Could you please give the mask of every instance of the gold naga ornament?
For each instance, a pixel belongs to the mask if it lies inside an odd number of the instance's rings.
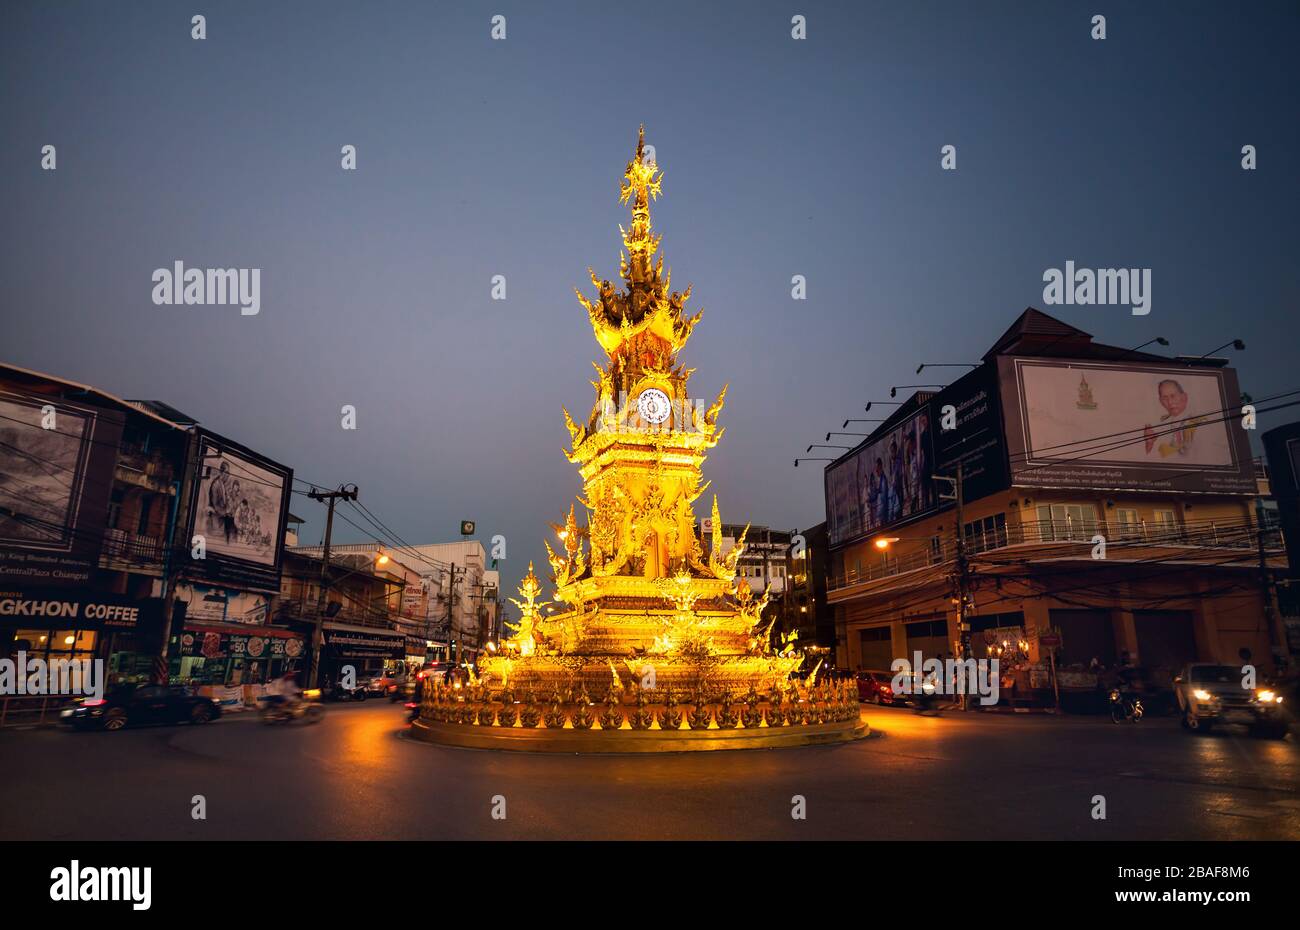
[[[791,648],[772,649],[762,615],[769,596],[755,597],[737,571],[746,533],[726,552],[716,494],[711,507],[712,530],[706,552],[693,507],[709,485],[701,482],[701,465],[725,432],[717,425],[727,388],[707,408],[687,390],[692,371],[676,360],[702,314],[684,311],[692,290],[673,291],[650,219],[650,202],[661,193],[662,176],[656,162],[646,160],[643,127],[620,188],[620,203],[631,203],[631,227],[622,232],[621,289],[589,270],[595,297],[577,293],[605,359],[596,365],[595,402],[582,423],[563,410],[571,444],[564,454],[577,467],[584,489],[561,523],[552,524],[560,546],[545,545],[559,611],[550,614],[532,564],[519,589],[520,620],[495,655],[480,661],[480,688],[468,695],[440,688],[417,726],[417,736],[459,744],[560,751],[650,751],[827,741],[863,735],[855,690],[832,686],[840,722],[829,731],[793,736],[780,707],[799,706],[800,692],[790,677],[803,658]],[[495,722],[454,732],[459,715],[435,709],[443,701],[479,700]],[[677,709],[678,695],[693,695],[688,709]],[[530,695],[547,695],[545,712]],[[577,503],[586,511],[585,525],[578,523]],[[603,695],[598,707],[588,695]]]

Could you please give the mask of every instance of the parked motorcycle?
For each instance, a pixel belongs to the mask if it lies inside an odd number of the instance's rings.
[[[324,708],[316,698],[305,695],[300,701],[290,701],[279,695],[272,695],[264,700],[259,712],[261,721],[266,724],[289,723],[296,721],[303,721],[309,724],[320,722],[324,715]]]
[[[1144,710],[1141,700],[1135,693],[1123,691],[1119,688],[1114,688],[1109,692],[1110,708],[1112,721],[1117,724],[1127,721],[1135,723],[1142,719]]]

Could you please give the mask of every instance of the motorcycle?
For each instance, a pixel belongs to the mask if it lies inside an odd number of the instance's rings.
[[[1141,700],[1136,694],[1124,691],[1119,688],[1113,688],[1109,694],[1111,720],[1117,724],[1127,721],[1137,723],[1143,718],[1144,710]]]
[[[279,695],[273,695],[265,699],[259,713],[261,721],[266,724],[289,723],[300,720],[310,724],[319,722],[324,717],[324,707],[315,699],[306,695],[301,700],[292,702]]]
[[[939,712],[936,707],[937,697],[937,687],[933,678],[927,678],[915,686],[915,692],[913,696],[913,709],[915,713],[924,715],[931,713],[937,716]]]

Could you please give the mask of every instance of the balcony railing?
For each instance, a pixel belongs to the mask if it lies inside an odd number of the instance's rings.
[[[155,537],[131,533],[119,529],[109,528],[105,532],[101,556],[106,559],[142,565],[160,566],[164,561],[166,547],[164,541]]]
[[[124,446],[120,448],[116,464],[115,475],[118,479],[134,485],[145,487],[165,492],[170,492],[175,470],[173,463],[158,453],[150,453],[137,446]]]
[[[377,611],[367,611],[358,607],[345,605],[332,614],[328,610],[320,611],[315,601],[277,600],[271,613],[275,621],[294,620],[303,620],[314,622],[319,615],[324,620],[391,631],[398,623],[400,618]]]
[[[966,555],[971,556],[1015,546],[1065,544],[1091,546],[1096,535],[1104,535],[1108,547],[1123,546],[1145,547],[1170,546],[1255,551],[1259,546],[1259,532],[1252,524],[1212,521],[1200,521],[1191,525],[1163,523],[1125,523],[1098,521],[1057,520],[1035,521],[987,527],[967,533],[964,540]],[[955,539],[945,536],[932,539],[928,547],[917,548],[899,557],[890,553],[869,556],[865,565],[828,578],[828,590],[834,590],[944,563],[955,558]],[[1275,529],[1264,529],[1263,544],[1266,554],[1279,555],[1284,549],[1280,532]]]

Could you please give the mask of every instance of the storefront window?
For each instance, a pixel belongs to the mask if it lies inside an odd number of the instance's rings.
[[[29,660],[39,658],[46,661],[62,659],[72,660],[93,659],[97,633],[92,630],[65,630],[52,632],[48,630],[18,629],[15,634],[13,651],[23,650],[27,652]]]
[[[185,656],[180,658],[179,667],[173,663],[173,676],[180,683],[195,685],[225,684],[227,659],[210,659],[200,656]]]

